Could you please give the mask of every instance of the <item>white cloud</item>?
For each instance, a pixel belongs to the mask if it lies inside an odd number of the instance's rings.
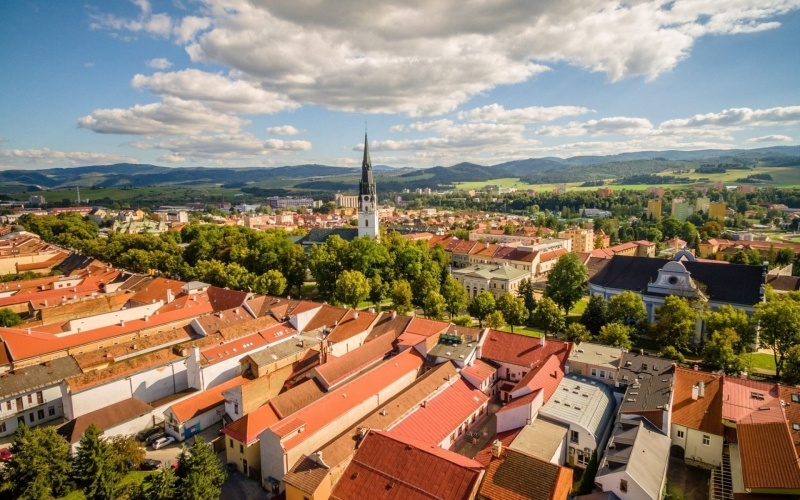
[[[200,134],[210,132],[237,132],[248,123],[240,118],[214,111],[197,102],[186,101],[172,97],[165,97],[163,102],[144,105],[137,105],[127,109],[98,109],[78,120],[78,126],[100,133],[115,134],[129,134],[146,136]]]
[[[170,68],[173,64],[169,60],[165,58],[155,58],[150,60],[145,64],[149,67],[162,70]]]
[[[95,67],[95,62],[89,61],[85,62],[84,62],[83,66],[86,68],[91,68]]]
[[[108,30],[116,33],[121,32],[130,32],[135,34],[144,33],[161,38],[167,38],[172,34],[173,24],[172,19],[166,14],[161,13],[153,14],[150,3],[145,0],[132,0],[141,10],[140,15],[134,19],[127,19],[109,14],[90,14],[91,21],[90,28],[100,30]]]
[[[229,113],[273,114],[282,111],[296,109],[300,105],[283,96],[263,89],[244,80],[232,80],[223,76],[194,69],[187,69],[181,71],[166,73],[156,73],[150,76],[138,74],[133,77],[131,84],[134,89],[147,89],[156,94],[165,97],[169,96],[188,101],[201,102],[206,106],[220,112]]]
[[[174,138],[154,143],[151,147],[170,151],[169,157],[183,159],[180,161],[215,161],[225,164],[254,162],[258,163],[269,162],[265,157],[276,154],[287,154],[310,150],[313,146],[307,141],[286,141],[278,139],[263,140],[251,134],[245,133],[236,134],[204,135]]]
[[[573,106],[562,106],[542,107],[534,106],[523,108],[510,109],[506,110],[503,105],[495,103],[493,104],[458,113],[459,120],[482,121],[525,124],[529,123],[548,122],[564,117],[585,114],[593,111],[585,107]]]
[[[0,162],[6,159],[10,162],[6,165],[0,164],[3,168],[18,168],[20,163],[26,164],[32,168],[38,166],[75,166],[99,164],[128,163],[138,163],[137,158],[121,155],[116,155],[101,153],[60,151],[45,148],[41,149],[0,149]]]
[[[785,135],[767,135],[765,136],[758,137],[747,139],[746,142],[751,143],[778,142],[793,142],[793,138]]]
[[[173,31],[177,43],[184,44],[193,41],[197,34],[207,29],[211,26],[212,22],[211,18],[205,17],[187,16],[182,19],[180,23],[176,25]]]
[[[794,124],[800,122],[800,106],[788,106],[765,109],[733,108],[724,110],[718,113],[699,114],[687,119],[681,119],[669,120],[661,124],[662,129],[688,129],[708,127],[719,127],[738,128],[746,126],[754,127],[781,124]]]
[[[281,126],[268,127],[266,130],[268,134],[273,135],[297,135],[301,132],[293,126],[289,125],[285,125]]]
[[[605,135],[621,135],[632,136],[649,135],[654,132],[653,126],[647,119],[641,118],[619,117],[610,117],[597,120],[591,120],[583,123],[571,122],[564,126],[545,126],[540,128],[536,131],[536,135],[561,137],[562,136],[575,136],[590,135],[594,136]]]
[[[158,157],[158,160],[162,162],[175,164],[184,162],[185,160],[184,158],[178,155],[170,154],[166,154]]]

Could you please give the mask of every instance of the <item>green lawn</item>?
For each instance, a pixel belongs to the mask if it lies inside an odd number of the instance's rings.
[[[752,363],[754,368],[765,370],[775,371],[776,367],[773,354],[763,353],[752,353],[748,355]]]
[[[541,337],[545,333],[541,330],[525,326],[515,326],[513,333],[527,336],[536,337]],[[511,332],[511,327],[507,325],[500,329],[503,331]]]
[[[156,471],[132,471],[123,476],[119,483],[120,488],[132,483],[141,482]],[[78,489],[63,497],[59,497],[63,500],[84,500],[85,496],[82,490]]]
[[[581,316],[588,305],[588,299],[582,299],[576,303],[570,311],[568,315]]]

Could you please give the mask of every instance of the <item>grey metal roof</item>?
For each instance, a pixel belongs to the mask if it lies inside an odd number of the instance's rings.
[[[604,366],[615,369],[619,367],[623,351],[621,348],[586,342],[581,342],[570,352],[569,362],[575,361],[592,365],[600,366]]]
[[[78,364],[72,356],[58,358],[46,363],[27,367],[17,370],[13,373],[4,374],[0,379],[0,398],[6,398],[40,389],[60,383],[65,378],[82,373]]]
[[[611,389],[604,383],[590,379],[578,374],[571,373],[564,376],[558,387],[549,400],[540,410],[540,415],[563,423],[579,425],[594,435],[596,439],[603,435],[604,431],[614,418],[616,403]]]
[[[315,335],[299,335],[292,339],[267,348],[248,355],[257,366],[267,366],[281,359],[291,356],[309,348],[319,345],[322,341]],[[305,343],[301,345],[301,340]]]
[[[671,360],[646,355],[636,352],[625,352],[621,360],[618,380],[620,384],[627,385],[626,393],[622,401],[620,412],[632,412],[652,410],[666,410],[666,406],[670,403],[674,382],[674,368]]]
[[[661,489],[669,460],[669,452],[672,440],[646,419],[641,417],[621,420],[616,423],[597,473],[598,478],[608,474],[624,471],[652,498],[660,498]]]

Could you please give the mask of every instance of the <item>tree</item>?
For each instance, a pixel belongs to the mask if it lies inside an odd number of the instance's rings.
[[[439,320],[443,318],[446,311],[447,305],[443,296],[439,292],[433,291],[423,300],[423,310],[426,317]]]
[[[404,280],[397,280],[391,290],[391,297],[393,302],[393,306],[401,315],[409,312],[413,309],[412,302],[412,295],[411,288],[408,282]]]
[[[348,257],[349,243],[337,235],[332,235],[321,245],[314,245],[311,249],[308,260],[308,265],[310,272],[316,281],[319,292],[323,297],[329,297],[333,295],[339,276],[345,269],[344,265]]]
[[[734,329],[728,327],[718,331],[714,331],[704,345],[702,353],[703,361],[704,366],[712,370],[723,370],[726,374],[733,375],[737,375],[743,371],[744,365],[742,358],[735,348],[741,340]]]
[[[107,440],[111,450],[112,457],[118,470],[122,473],[130,468],[138,468],[140,464],[144,461],[146,454],[145,450],[141,443],[132,437],[128,436],[115,436]]]
[[[760,326],[760,345],[772,349],[776,366],[776,376],[780,378],[783,367],[784,359],[789,349],[794,346],[800,344],[800,304],[790,298],[779,297],[776,293],[772,299],[757,305],[755,317]]]
[[[722,306],[716,311],[709,311],[703,314],[703,319],[706,331],[710,334],[721,331],[727,328],[733,329],[737,334],[740,340],[735,346],[737,353],[742,353],[747,347],[756,344],[756,327],[753,319],[744,310],[735,308],[727,304]]]
[[[412,293],[412,303],[418,308],[423,308],[425,299],[433,292],[439,292],[440,284],[438,279],[428,270],[423,270],[413,282]]]
[[[592,338],[592,334],[582,323],[578,322],[573,322],[566,326],[565,333],[565,339],[570,342],[573,342],[577,344],[588,341]]]
[[[444,298],[446,303],[446,309],[452,319],[454,315],[466,310],[469,301],[466,289],[453,277],[448,275],[445,279],[441,287],[440,292]]]
[[[782,382],[789,385],[796,385],[800,384],[800,345],[795,345],[787,350],[785,356],[782,377]]]
[[[568,314],[574,304],[583,297],[588,273],[586,267],[581,263],[577,254],[573,253],[569,253],[562,256],[554,266],[548,275],[548,283],[545,290],[545,295],[550,298],[557,304]]]
[[[506,322],[501,311],[495,310],[486,317],[486,321],[487,327],[495,329],[499,329],[505,326]]]
[[[190,449],[184,448],[179,456],[176,474],[177,478],[177,497],[186,500],[203,500],[220,497],[222,486],[226,478],[226,473],[221,462],[217,458],[211,447],[207,445],[202,437],[195,436],[195,441]]]
[[[458,326],[473,326],[473,318],[469,315],[461,315],[451,318],[450,322]]]
[[[687,349],[695,333],[697,324],[698,314],[686,298],[673,295],[669,295],[665,299],[664,305],[656,308],[655,316],[656,320],[655,326],[652,330],[654,334],[654,339],[662,348],[668,345],[672,345],[681,350]]]
[[[53,426],[41,426],[30,429],[23,424],[18,427],[13,444],[10,449],[12,456],[0,473],[2,474],[2,491],[8,493],[11,498],[22,500],[42,500],[65,495],[71,467],[71,461],[69,445],[56,431]]]
[[[468,312],[473,316],[477,318],[479,322],[479,326],[483,328],[483,320],[496,309],[496,303],[493,295],[487,291],[483,291],[474,297],[468,308]]]
[[[369,279],[370,292],[369,293],[369,300],[376,306],[377,310],[380,310],[381,305],[384,301],[389,293],[389,284],[384,282],[378,273]]]
[[[253,280],[252,289],[255,293],[269,295],[282,295],[287,288],[287,280],[279,270],[274,269],[268,271],[265,273],[258,276]]]
[[[502,314],[505,320],[511,326],[512,334],[514,331],[514,326],[524,324],[529,315],[522,298],[513,295],[509,293],[505,293],[499,297],[496,304],[497,308]]]
[[[583,473],[579,484],[576,491],[576,494],[581,495],[589,495],[594,489],[595,485],[594,481],[599,467],[596,449],[592,454]]]
[[[535,289],[534,288],[533,283],[530,279],[526,278],[521,281],[517,290],[518,295],[524,300],[525,307],[528,312],[529,317],[532,314],[536,307]]]
[[[119,475],[112,455],[110,446],[100,437],[101,431],[95,424],[91,424],[86,430],[80,440],[78,449],[73,464],[73,474],[78,483],[83,485],[85,495],[87,499],[98,500],[113,500]]]
[[[369,284],[365,276],[359,271],[343,271],[340,275],[336,282],[334,297],[336,300],[355,309],[361,301],[365,300],[369,293]]]
[[[597,335],[602,327],[608,322],[607,315],[607,303],[601,294],[593,294],[590,298],[587,306],[581,316],[580,321],[590,332],[593,336]]]
[[[167,468],[160,471],[152,475],[150,481],[150,486],[144,494],[144,500],[172,500],[177,497],[176,494],[177,478],[173,469]]]
[[[634,292],[628,291],[613,296],[608,300],[607,307],[607,322],[619,322],[628,325],[637,325],[646,320],[647,313],[641,296]]]
[[[0,327],[13,327],[21,323],[21,319],[20,316],[9,308],[2,308],[0,311]]]
[[[630,338],[631,328],[621,323],[615,322],[614,323],[610,323],[602,327],[596,341],[605,345],[627,349],[631,349],[632,345]]]
[[[563,330],[565,326],[565,320],[562,311],[554,301],[547,296],[538,301],[537,306],[532,319],[534,325],[544,330],[545,334],[550,333],[557,333]]]
[[[686,360],[683,354],[674,347],[670,345],[663,348],[658,356],[666,359],[670,359],[682,364],[686,363]]]

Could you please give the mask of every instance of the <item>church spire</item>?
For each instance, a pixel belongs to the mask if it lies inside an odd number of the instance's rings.
[[[369,195],[373,201],[376,195],[376,190],[373,175],[370,155],[369,150],[367,133],[365,131],[364,152],[362,163],[362,176],[359,185],[359,192],[360,196]]]

